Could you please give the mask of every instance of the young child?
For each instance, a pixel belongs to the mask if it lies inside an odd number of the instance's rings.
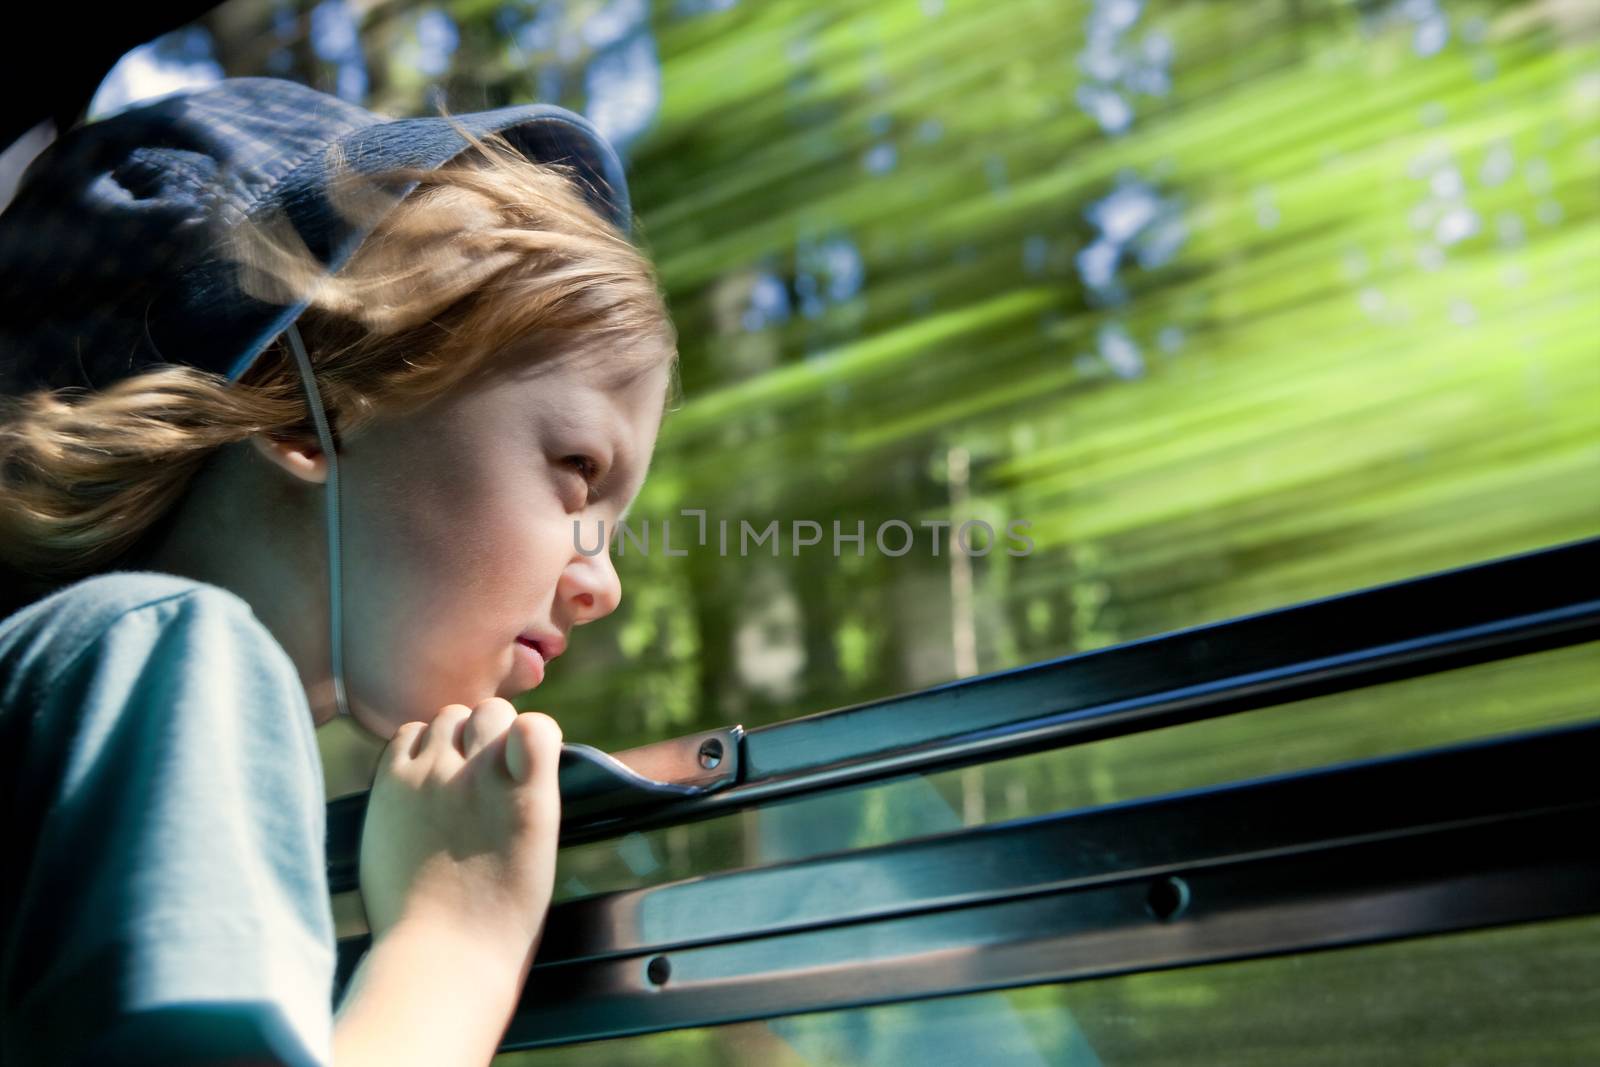
[[[608,554],[578,551],[612,530],[643,482],[675,371],[676,339],[650,261],[628,240],[631,212],[617,157],[584,119],[538,105],[448,118],[391,120],[285,81],[240,78],[147,104],[68,133],[31,167],[0,228],[0,554],[11,612],[0,624],[0,757],[15,840],[4,877],[4,954],[0,974],[0,1063],[451,1065],[489,1062],[525,981],[551,895],[559,813],[557,724],[505,700],[538,684],[574,628],[614,611],[621,591]],[[324,795],[314,728],[341,714],[386,740],[364,827],[360,880],[373,943],[335,1015],[331,1002],[335,943],[324,868]]]

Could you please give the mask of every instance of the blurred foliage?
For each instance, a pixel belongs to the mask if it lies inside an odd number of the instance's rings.
[[[680,332],[686,404],[668,417],[635,522],[655,526],[655,549],[618,558],[625,603],[611,620],[585,630],[543,688],[523,701],[556,711],[572,736],[614,748],[730,721],[751,725],[1592,535],[1600,530],[1600,384],[1597,225],[1600,191],[1600,42],[1593,8],[1557,3],[1318,2],[1177,4],[1116,0],[991,3],[448,2],[232,1],[207,20],[217,61],[228,74],[285,73],[396,114],[429,110],[436,89],[456,112],[539,98],[587,111],[626,153],[643,242],[657,259]],[[935,556],[923,520],[1028,522],[1031,555]],[[704,508],[714,536],[682,558],[661,553],[660,525],[671,518],[677,547],[696,529],[680,508]],[[736,554],[738,523],[758,529],[781,523],[781,553]],[[885,556],[872,533],[891,518],[918,528],[912,552]],[[831,552],[832,522],[867,530],[863,555]],[[797,519],[820,523],[824,543],[793,553],[788,533]],[[717,519],[734,528],[728,556],[715,550]]]
[[[542,99],[589,113],[626,153],[643,242],[657,260],[680,333],[686,404],[668,418],[635,520],[656,527],[657,550],[618,557],[625,601],[613,618],[585,629],[546,684],[521,702],[556,712],[570,738],[615,748],[728,722],[756,724],[1600,534],[1600,8],[1554,0],[1287,0],[1246,4],[1126,0],[747,0],[395,2],[231,0],[203,23],[223,71],[293,76],[395,114],[428,111],[437,90],[453,112]],[[828,809],[831,847],[852,847],[900,834],[1219,781],[1582,717],[1593,691],[1594,651],[1587,648],[1134,738],[850,796]],[[1326,1047],[1365,1062],[1566,1063],[1563,1038],[1530,1020],[1514,1053],[1492,1040],[1496,1016],[1446,1013],[1456,1027],[1418,1024],[1451,968],[1493,969],[1447,946],[1493,944],[1507,995],[1522,981],[1560,991],[1534,954],[1560,950],[1595,974],[1593,926],[1581,941],[1519,930],[1323,957],[1127,979],[989,998],[988,1003],[1071,1007],[1107,1062],[1190,1062],[1142,1044],[1141,1013],[1179,1011],[1186,1033],[1220,1035],[1211,1062],[1314,1062],[1277,1022],[1304,1013],[1280,978],[1307,975]],[[790,837],[821,808],[671,831],[563,860],[568,894],[794,854]],[[562,1063],[791,1063],[777,1025],[680,1033],[559,1054]],[[1031,555],[934,553],[924,530],[903,557],[879,552],[871,534],[885,520],[1028,522]],[[784,531],[781,555],[694,545],[683,509]],[[1353,1024],[1397,973],[1437,964],[1433,974],[1363,1039]],[[791,522],[866,527],[865,550],[791,549]],[[1065,1049],[1072,1017],[1060,1011],[1045,1049]],[[671,518],[680,558],[659,551],[660,523]]]
[[[947,7],[930,19],[914,4],[845,9],[826,22],[815,9],[760,5],[678,60],[663,30],[663,116],[633,156],[638,202],[683,330],[688,405],[668,425],[643,513],[666,517],[685,504],[753,522],[986,516],[1031,521],[1035,553],[975,560],[971,611],[952,617],[949,562],[921,547],[908,557],[650,560],[626,572],[658,598],[659,634],[691,628],[700,666],[682,728],[814,710],[943,681],[961,672],[950,648],[963,627],[975,637],[977,670],[992,670],[1590,535],[1600,522],[1600,395],[1595,302],[1600,94],[1594,43],[1565,48],[1524,9],[1460,11],[1455,24],[1478,39],[1417,57],[1415,24],[1333,5],[1052,5]],[[1170,93],[1129,95],[1138,117],[1109,133],[1079,105],[1086,48],[1114,8],[1136,13],[1111,48],[1169,57]],[[615,676],[571,673],[539,698],[616,717]],[[805,652],[765,679],[743,636],[769,614],[793,623],[759,638]],[[834,301],[830,276],[805,284],[815,250],[865,281]],[[771,277],[789,294],[789,316],[750,315]],[[952,448],[971,457],[965,486],[953,487],[945,468]],[[838,635],[863,631],[872,648],[845,661]],[[659,730],[648,718],[607,728],[619,740]],[[640,717],[666,694],[645,689]]]

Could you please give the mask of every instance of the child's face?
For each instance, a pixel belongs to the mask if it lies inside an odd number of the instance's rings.
[[[615,611],[622,591],[608,551],[586,555],[575,546],[574,522],[583,546],[593,553],[603,521],[607,542],[645,478],[664,409],[669,370],[664,365],[626,382],[607,381],[604,362],[563,360],[522,367],[440,399],[418,413],[378,420],[344,442],[339,455],[343,536],[344,660],[347,699],[359,724],[386,739],[404,722],[430,719],[447,703],[474,704],[491,696],[511,697],[539,684],[544,671],[516,638],[536,634],[549,652],[574,637],[570,630]],[[585,482],[585,466],[577,457],[588,457],[597,491]],[[319,719],[328,705],[312,693]]]

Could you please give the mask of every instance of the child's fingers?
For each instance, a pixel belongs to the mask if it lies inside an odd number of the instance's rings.
[[[462,731],[462,749],[464,757],[470,760],[502,737],[518,715],[515,709],[506,699],[493,697],[481,702],[474,708]]]
[[[519,783],[538,781],[547,777],[553,782],[558,769],[562,733],[560,727],[550,716],[537,712],[525,712],[518,715],[508,730],[505,754],[506,767],[513,780]]]
[[[420,721],[412,721],[403,724],[397,729],[385,750],[384,755],[385,764],[391,770],[416,758],[427,724]]]
[[[427,762],[432,766],[458,764],[464,759],[460,747],[460,734],[471,712],[465,705],[451,704],[443,707],[427,725],[418,755],[419,759]]]

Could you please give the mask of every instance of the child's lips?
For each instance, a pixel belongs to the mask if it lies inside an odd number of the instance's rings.
[[[521,635],[516,639],[520,643],[526,643],[538,651],[543,659],[547,662],[554,659],[563,653],[567,644],[565,636],[558,633],[543,633],[530,631]]]
[[[522,668],[521,675],[528,679],[524,684],[525,688],[533,688],[541,684],[545,676],[546,660],[537,645],[528,639],[519,636],[515,642],[518,647],[517,657],[519,664]]]

